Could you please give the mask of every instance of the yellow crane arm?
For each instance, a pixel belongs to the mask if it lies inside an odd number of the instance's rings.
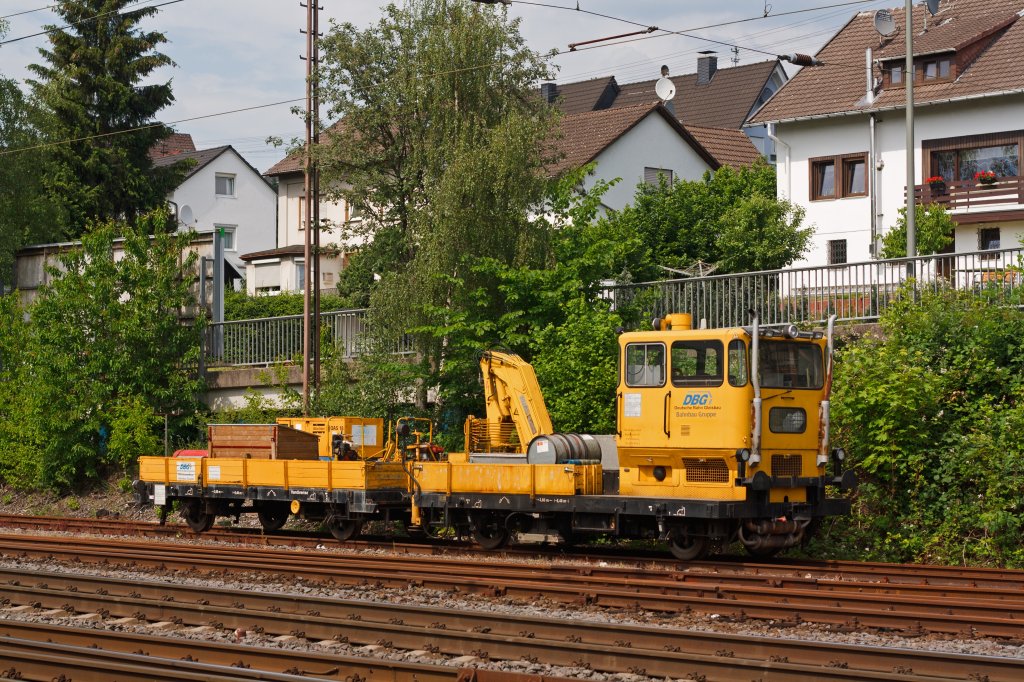
[[[520,443],[520,451],[524,452],[534,436],[553,434],[553,427],[533,367],[517,355],[495,351],[485,351],[481,357],[480,364],[483,379],[488,424],[496,425],[511,422],[515,427]]]

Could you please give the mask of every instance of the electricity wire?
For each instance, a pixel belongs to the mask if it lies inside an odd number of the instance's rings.
[[[161,3],[143,6],[122,12],[113,11],[103,13],[83,19],[75,23],[57,27],[52,27],[43,31],[6,40],[0,42],[1,46],[40,36],[70,28],[73,28],[110,15],[125,16],[147,9],[160,7],[182,2],[185,0],[168,0]]]

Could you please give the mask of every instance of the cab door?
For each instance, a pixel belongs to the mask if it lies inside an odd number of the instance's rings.
[[[626,447],[667,447],[669,443],[668,419],[670,407],[668,403],[669,394],[666,385],[666,346],[664,342],[628,342],[624,349],[624,356],[618,396],[618,417],[620,445]]]

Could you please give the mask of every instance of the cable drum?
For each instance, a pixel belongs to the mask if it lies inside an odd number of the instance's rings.
[[[527,452],[527,461],[531,464],[552,464],[601,463],[601,445],[596,438],[588,434],[564,433],[536,436],[530,443]]]

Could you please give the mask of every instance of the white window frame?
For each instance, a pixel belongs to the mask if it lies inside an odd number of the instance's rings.
[[[236,175],[229,173],[215,173],[215,195],[218,197],[228,197],[232,198],[236,197],[237,188],[236,183]],[[218,190],[218,182],[222,179],[230,181],[230,193],[220,193]]]
[[[237,225],[215,224],[214,231],[223,230],[226,235],[231,234],[231,247],[225,244],[224,249],[225,251],[238,252],[237,237]]]
[[[664,177],[667,185],[671,186],[674,181],[674,173],[673,169],[653,167],[644,167],[644,182],[649,185],[655,187],[659,186],[661,177]]]
[[[305,257],[301,258],[297,258],[293,260],[293,269],[295,277],[295,289],[300,292],[305,292]],[[301,271],[301,277],[300,274],[300,269]]]

